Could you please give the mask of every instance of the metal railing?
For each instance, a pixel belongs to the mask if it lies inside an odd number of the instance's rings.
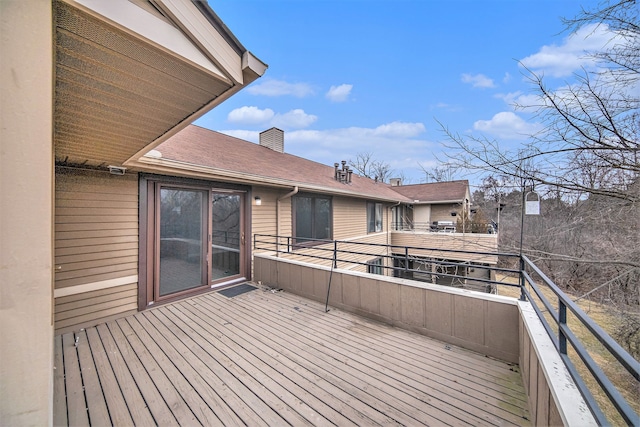
[[[529,300],[552,340],[558,352],[597,421],[601,425],[618,424],[608,419],[588,386],[569,353],[569,348],[573,351],[595,380],[600,389],[625,423],[629,425],[639,425],[640,418],[590,354],[583,342],[576,334],[576,330],[581,326],[607,350],[610,356],[618,362],[637,382],[636,387],[640,386],[640,364],[599,326],[528,258],[523,254],[521,278],[523,284],[522,291]],[[544,284],[557,298],[557,306],[551,303],[542,290],[540,284]],[[570,311],[577,322],[572,328],[567,320],[567,315]]]
[[[449,224],[441,224],[429,222],[422,222],[403,220],[401,221],[393,221],[390,228],[394,231],[410,231],[423,232],[446,233],[463,232],[462,226],[455,221],[453,221]],[[477,222],[469,221],[465,223],[465,232],[471,234],[494,234],[496,233],[494,225],[490,222]]]
[[[359,242],[316,239],[297,239],[293,237],[255,234],[253,244],[254,250],[271,252],[277,255],[294,254],[312,263],[323,262],[331,266],[332,270],[340,265],[369,265],[372,258],[384,258],[381,266],[386,275],[413,279],[417,275],[428,278],[422,281],[437,282],[434,277],[448,277],[453,279],[520,288],[520,299],[529,301],[537,314],[596,420],[601,425],[617,424],[608,420],[594,394],[604,394],[609,405],[613,407],[622,420],[629,425],[638,425],[638,415],[591,356],[583,343],[586,339],[579,339],[575,331],[582,327],[593,338],[602,344],[612,359],[616,360],[636,382],[636,387],[640,386],[639,363],[598,325],[527,257],[509,253],[485,252],[434,248],[399,246]],[[479,267],[488,271],[491,277],[498,272],[519,279],[519,283],[489,278],[462,276],[450,272],[465,271],[469,268]],[[456,261],[456,259],[475,257],[479,259],[485,256],[496,256],[505,261],[505,265],[520,265],[520,269],[505,268],[478,264],[471,261]],[[570,347],[595,380],[598,390],[589,387],[576,365],[570,356]],[[417,259],[435,266],[431,271],[413,267]],[[545,286],[557,300],[557,307],[552,304],[543,291],[541,285]],[[577,323],[567,321],[567,312],[572,314]],[[423,255],[430,252],[439,256]]]
[[[457,279],[462,288],[468,282],[479,284],[519,287],[520,285],[505,281],[499,281],[489,278],[464,276],[459,274],[452,274],[451,271],[461,271],[471,267],[480,267],[488,272],[489,277],[496,273],[511,275],[518,275],[520,270],[498,267],[479,263],[473,264],[467,259],[476,257],[479,261],[484,256],[497,257],[517,258],[517,255],[502,253],[392,245],[360,242],[305,238],[301,239],[288,236],[282,236],[255,234],[253,245],[255,251],[269,251],[278,254],[294,254],[315,263],[322,262],[334,268],[338,268],[338,263],[353,266],[369,266],[372,259],[381,258],[385,260],[381,266],[388,276],[406,278],[429,283],[436,283],[444,278]],[[411,267],[417,265],[423,265],[427,257],[429,264],[436,267],[431,271]],[[433,251],[433,255],[413,255],[417,252]],[[464,258],[466,261],[456,261]],[[420,275],[422,279],[415,278]]]

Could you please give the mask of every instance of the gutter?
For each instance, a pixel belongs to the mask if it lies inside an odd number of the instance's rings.
[[[279,258],[280,251],[279,253],[280,245],[280,211],[281,201],[290,198],[299,192],[299,186],[294,186],[292,191],[276,199],[276,237],[277,245],[276,250],[277,248],[276,254]]]

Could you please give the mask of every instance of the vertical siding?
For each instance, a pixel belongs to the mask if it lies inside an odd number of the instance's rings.
[[[77,327],[97,322],[101,319],[136,310],[138,262],[138,175],[129,173],[123,176],[117,176],[102,172],[65,168],[56,168],[55,214],[55,293],[65,297],[55,297],[55,313],[56,329]],[[128,292],[122,292],[124,286]]]

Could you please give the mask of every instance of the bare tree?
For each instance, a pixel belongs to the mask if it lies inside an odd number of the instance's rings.
[[[442,182],[453,181],[457,172],[460,171],[458,167],[452,164],[448,163],[444,163],[437,166],[430,168],[426,168],[420,164],[419,165],[425,175],[428,182]]]
[[[594,23],[607,29],[612,36],[605,50],[588,53],[599,66],[575,75],[575,81],[558,90],[553,90],[547,86],[544,78],[527,69],[529,78],[538,96],[537,105],[517,105],[517,107],[537,110],[536,119],[545,126],[538,133],[531,135],[527,144],[516,153],[502,149],[498,141],[482,136],[463,136],[453,133],[443,126],[455,153],[449,157],[448,166],[480,171],[527,180],[537,184],[552,186],[570,191],[611,197],[637,203],[640,195],[634,185],[640,176],[639,152],[640,120],[640,97],[637,88],[640,78],[640,31],[637,6],[634,0],[621,0],[595,11],[583,11],[577,18],[564,21],[570,29],[589,23]],[[526,169],[519,167],[524,160],[531,166]]]
[[[356,172],[363,176],[382,182],[387,182],[388,180],[394,172],[388,163],[381,161],[375,160],[372,153],[368,152],[361,153],[358,153],[355,160],[350,159],[348,163]]]
[[[545,77],[525,68],[537,98],[535,105],[519,105],[515,107],[536,110],[535,118],[543,127],[515,152],[504,149],[500,142],[484,136],[459,135],[442,126],[453,150],[446,165],[486,175],[503,177],[515,184],[513,192],[521,195],[526,185],[531,185],[544,194],[542,217],[528,220],[525,226],[525,251],[539,263],[555,282],[579,295],[588,295],[619,309],[629,327],[620,333],[629,349],[639,347],[640,335],[638,324],[640,300],[640,222],[638,214],[640,199],[640,90],[640,10],[634,0],[619,0],[603,4],[598,10],[582,10],[576,18],[563,21],[570,31],[588,24],[609,32],[610,40],[603,50],[588,53],[598,66],[585,68],[561,88],[554,90],[547,83]],[[511,229],[500,241],[507,247],[514,247],[520,227],[518,211],[516,207],[503,214],[501,230]],[[510,195],[511,203],[518,203],[519,198]]]

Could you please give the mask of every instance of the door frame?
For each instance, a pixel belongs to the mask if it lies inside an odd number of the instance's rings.
[[[138,310],[141,311],[159,304],[173,301],[209,291],[213,288],[217,289],[251,279],[251,240],[246,240],[246,236],[251,236],[251,187],[246,185],[179,177],[175,177],[153,174],[139,173],[139,231],[138,280]],[[211,203],[211,195],[214,191],[245,194],[241,203],[241,224],[245,237],[244,245],[241,245],[240,270],[241,276],[211,285],[210,261],[211,248],[207,247],[207,270],[206,274],[207,284],[198,287],[156,298],[155,282],[159,273],[159,260],[158,255],[159,245],[157,241],[157,221],[158,191],[161,186],[189,189],[203,190],[208,192],[207,204]],[[207,205],[207,231],[211,226],[211,207]],[[210,246],[210,234],[206,232],[207,245]]]

